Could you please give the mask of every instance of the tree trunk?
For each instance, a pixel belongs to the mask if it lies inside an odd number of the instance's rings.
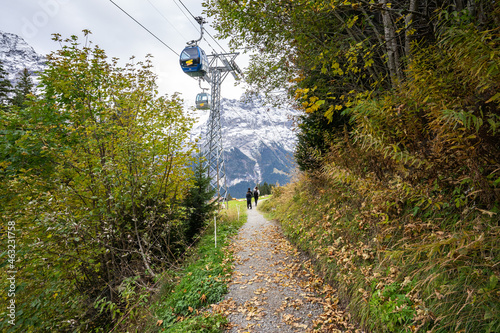
[[[397,43],[396,35],[394,26],[391,18],[390,13],[387,9],[387,0],[380,0],[380,4],[382,5],[382,9],[381,14],[383,19],[384,29],[384,34],[387,52],[388,60],[388,67],[393,88],[397,87],[402,80],[402,74],[400,68],[400,62],[398,54]]]
[[[134,222],[135,232],[137,240],[137,242],[139,246],[139,251],[143,260],[144,265],[151,275],[151,276],[156,277],[156,276],[155,272],[151,269],[150,265],[149,265],[147,257],[143,248],[140,235],[138,231],[137,222],[137,220],[134,216]]]
[[[476,4],[474,0],[468,0],[467,3],[467,8],[471,16],[474,17],[476,16]]]
[[[413,26],[414,14],[416,11],[418,7],[418,0],[410,0],[409,9],[409,13],[405,18],[405,53],[407,60],[408,65],[411,61],[411,49],[412,35],[413,35],[411,26],[412,27]]]

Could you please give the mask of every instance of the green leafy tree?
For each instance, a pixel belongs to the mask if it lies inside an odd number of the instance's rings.
[[[15,221],[18,243],[16,267],[18,271],[16,302],[18,314],[16,331],[104,331],[108,330],[120,314],[131,314],[134,304],[123,287],[149,284],[184,245],[183,228],[184,214],[181,205],[191,183],[191,171],[188,167],[195,147],[189,142],[188,133],[194,121],[183,112],[182,103],[178,96],[162,96],[158,94],[150,58],[120,67],[117,59],[109,60],[103,50],[87,41],[82,45],[75,35],[65,40],[56,34],[53,39],[61,44],[62,48],[48,56],[48,66],[41,76],[41,95],[13,117],[6,119],[7,125],[22,131],[10,153],[10,160],[2,189],[1,222]],[[2,320],[1,329],[13,329]],[[1,242],[7,242],[3,233]],[[2,308],[1,317],[7,316]],[[7,280],[3,274],[2,284]]]
[[[33,83],[27,69],[24,69],[20,74],[16,85],[12,91],[14,95],[9,101],[10,103],[9,107],[0,110],[0,181],[8,174],[16,173],[21,169],[23,164],[33,164],[27,161],[26,155],[22,155],[16,145],[16,141],[28,133],[23,125],[22,119],[30,115],[22,111],[28,106],[28,100],[33,92]],[[37,159],[41,162],[40,158]]]
[[[261,196],[264,195],[268,195],[272,193],[272,189],[274,186],[275,185],[271,185],[266,182],[262,183],[257,185]]]

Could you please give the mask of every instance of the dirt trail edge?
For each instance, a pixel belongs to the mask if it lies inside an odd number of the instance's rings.
[[[230,322],[227,332],[241,333],[248,332],[360,332],[350,321],[350,316],[337,306],[338,301],[335,290],[314,274],[310,261],[299,253],[284,237],[277,223],[265,219],[255,208],[248,211],[248,220],[233,241],[235,259],[235,268],[229,288],[229,292],[221,303],[213,306],[215,310],[226,314]]]

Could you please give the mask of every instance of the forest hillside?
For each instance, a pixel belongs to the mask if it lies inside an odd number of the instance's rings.
[[[265,203],[265,209],[281,222],[289,239],[316,259],[316,265],[339,290],[344,304],[368,332],[500,332],[500,249],[497,242],[500,232],[500,66],[499,3],[492,1],[447,0],[443,1],[414,0],[398,1],[232,1],[208,0],[207,11],[214,17],[221,36],[232,38],[233,47],[256,50],[246,76],[253,89],[271,95],[277,89],[286,89],[304,112],[300,118],[296,159],[301,171],[292,184],[274,190],[273,199]]]

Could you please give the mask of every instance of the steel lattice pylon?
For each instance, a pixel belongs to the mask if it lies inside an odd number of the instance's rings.
[[[217,199],[223,198],[226,202],[227,194],[227,189],[221,127],[220,119],[221,109],[220,105],[221,93],[221,84],[229,72],[237,79],[241,71],[234,60],[239,53],[230,53],[212,54],[205,58],[205,53],[196,45],[203,39],[203,24],[206,23],[203,17],[195,17],[195,19],[200,25],[200,37],[187,43],[190,46],[185,49],[196,49],[197,56],[188,53],[183,66],[183,52],[180,58],[181,66],[186,73],[191,76],[197,77],[211,84],[211,105],[208,123],[206,143],[202,148],[202,152],[206,160],[206,168],[210,181],[211,188],[216,190]],[[195,65],[199,66],[206,63],[205,59],[209,60],[208,73],[199,69],[192,71],[189,66]],[[187,60],[190,60],[190,64],[187,64]]]
[[[227,198],[227,188],[225,172],[224,154],[223,150],[220,117],[220,97],[221,71],[216,70],[211,73],[211,106],[209,118],[207,125],[207,136],[204,150],[204,154],[206,159],[208,176],[211,180],[210,186],[211,184],[212,189],[216,189],[216,194],[218,198]]]
[[[211,106],[209,118],[207,125],[207,134],[205,146],[203,148],[203,154],[206,160],[208,176],[211,180],[211,188],[216,190],[217,198],[226,200],[227,196],[227,188],[221,126],[220,118],[221,112],[221,84],[229,72],[236,78],[241,72],[234,60],[239,53],[228,53],[226,54],[213,54],[208,57],[210,61],[210,68],[209,75],[205,76],[203,79],[211,84]]]

